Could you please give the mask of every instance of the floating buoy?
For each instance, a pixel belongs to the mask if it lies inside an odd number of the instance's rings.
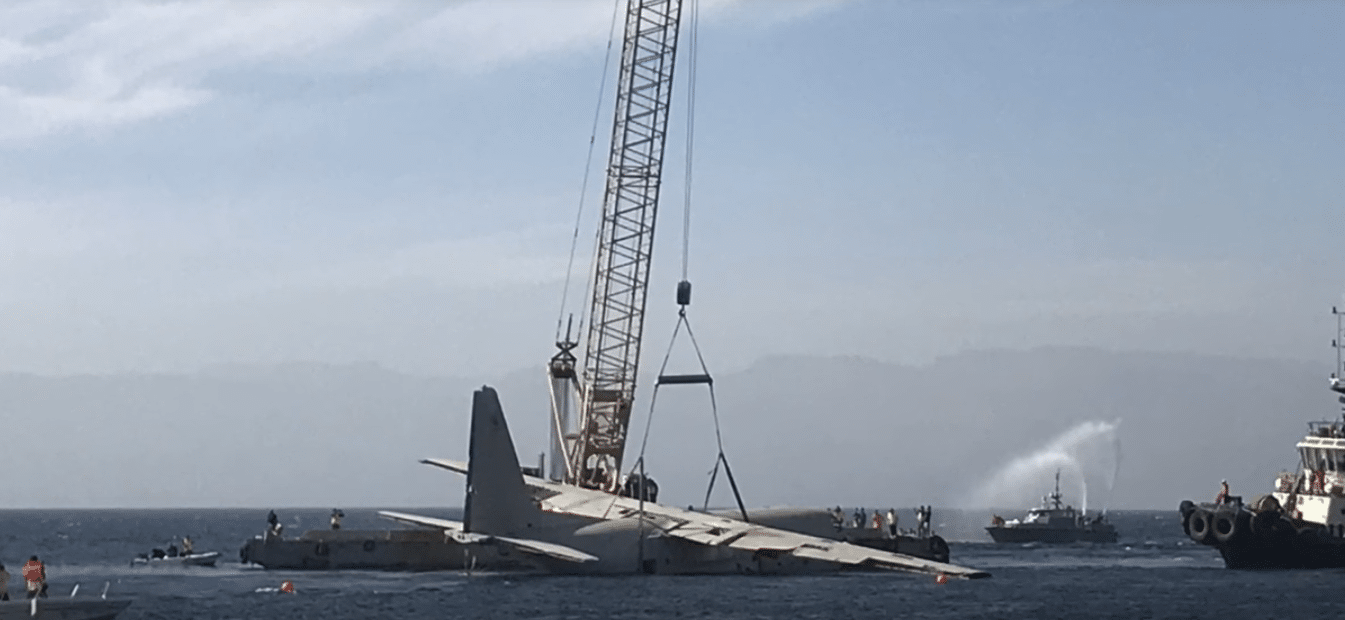
[[[280,587],[280,592],[285,593],[294,593],[294,586],[292,581],[284,581]]]
[[[943,573],[939,573],[935,578],[936,583],[941,585],[947,583],[948,579],[947,575]]]

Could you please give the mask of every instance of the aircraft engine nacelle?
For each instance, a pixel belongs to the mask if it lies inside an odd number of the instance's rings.
[[[592,565],[585,565],[586,569],[602,573],[658,572],[658,568],[669,557],[668,540],[660,535],[660,530],[650,521],[633,518],[627,518],[593,523],[574,531],[571,546],[601,558]]]
[[[812,508],[781,507],[749,509],[748,513],[752,523],[823,538],[838,539],[839,533],[832,512],[824,509]],[[711,514],[740,520],[742,514],[734,508],[724,510],[712,510]]]

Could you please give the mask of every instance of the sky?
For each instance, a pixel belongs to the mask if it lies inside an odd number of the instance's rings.
[[[1308,359],[1321,357],[1322,314],[1341,300],[1338,179],[1345,159],[1345,87],[1337,37],[1345,5],[1319,2],[1245,3],[904,2],[703,0],[698,10],[689,275],[696,287],[692,317],[713,364],[729,370],[773,354],[853,355],[916,363],[965,350],[1062,344]],[[18,2],[0,7],[0,314],[0,369],[45,374],[182,371],[226,363],[369,362],[416,374],[465,375],[537,367],[549,357],[559,318],[581,310],[611,116],[612,87],[603,87],[614,4],[603,0],[509,2]],[[688,55],[680,59],[649,305],[649,334],[656,342],[672,332],[686,190]],[[579,254],[568,267],[576,221],[580,224]]]

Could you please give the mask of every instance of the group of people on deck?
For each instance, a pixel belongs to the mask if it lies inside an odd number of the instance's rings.
[[[181,550],[174,543],[170,542],[166,549],[152,548],[150,557],[155,558],[175,557],[191,555],[194,553],[194,543],[189,536],[183,536]]]
[[[274,510],[270,510],[267,519],[266,539],[274,538],[278,539],[282,537],[283,530],[283,526]],[[345,516],[343,510],[336,508],[332,510],[329,521],[331,530],[337,530],[341,529],[342,520]]]
[[[832,510],[833,525],[839,530],[847,528],[861,529],[868,528],[881,530],[886,529],[889,536],[895,538],[899,533],[898,525],[899,519],[895,509],[889,508],[885,514],[875,509],[870,517],[866,508],[860,507],[855,509],[851,520],[847,521],[846,517],[842,508],[838,506]],[[930,506],[920,506],[915,509],[917,520],[917,527],[914,533],[918,538],[930,535],[929,523],[932,511]]]
[[[868,515],[867,509],[860,507],[855,509],[852,520],[847,522],[842,508],[838,506],[832,510],[833,523],[839,530],[848,527],[858,529],[869,528],[881,530],[886,529],[889,535],[893,537],[897,536],[898,517],[894,508],[889,508],[885,515],[877,509],[873,511],[871,519]]]
[[[47,588],[45,566],[35,554],[23,565],[22,572],[26,585],[27,598],[31,599],[39,597],[47,598]],[[9,601],[8,585],[11,577],[4,565],[0,563],[0,601]]]

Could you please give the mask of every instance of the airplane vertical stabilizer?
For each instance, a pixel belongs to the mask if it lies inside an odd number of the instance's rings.
[[[516,452],[497,393],[490,386],[484,386],[474,393],[471,424],[464,521],[464,531],[504,536],[525,534],[533,525],[540,510],[533,501],[524,483]]]

